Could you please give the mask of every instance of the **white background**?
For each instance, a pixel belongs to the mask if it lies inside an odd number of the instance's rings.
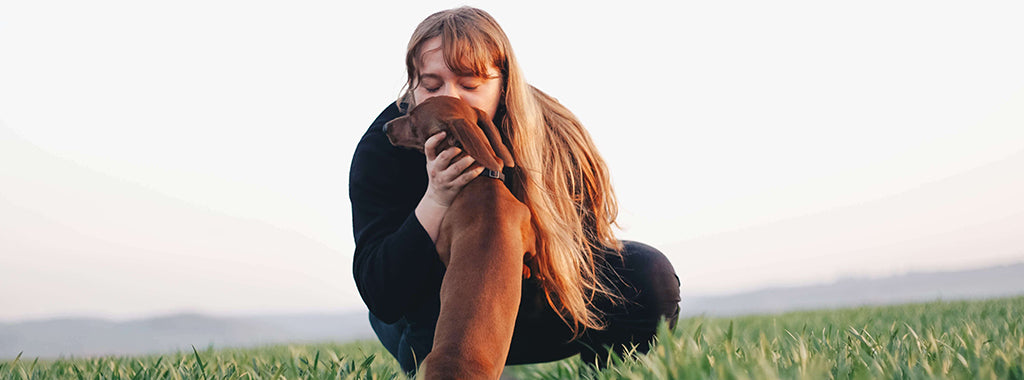
[[[1024,213],[1024,87],[1024,7],[1014,2],[865,1],[848,4],[809,1],[660,3],[637,1],[607,5],[501,1],[469,3],[489,11],[506,29],[529,82],[558,98],[583,120],[609,164],[621,206],[622,237],[662,247],[681,275],[685,295],[726,293],[767,286],[828,281],[846,275],[881,275],[913,270],[969,267],[1024,259],[1024,246],[1000,238],[948,235],[973,225],[1013,230],[1001,221]],[[236,314],[364,309],[351,278],[352,240],[347,184],[350,161],[357,140],[380,111],[398,96],[404,81],[404,51],[412,30],[426,15],[462,2],[265,2],[216,0],[164,2],[6,1],[0,9],[0,321],[70,315],[130,318],[179,311]],[[986,249],[888,250],[871,249],[939,235]],[[979,180],[945,181],[987,167],[994,184]],[[909,207],[922,187],[943,195],[931,202]],[[862,261],[850,251],[875,252]],[[772,235],[770,256],[764,252],[766,235]]]

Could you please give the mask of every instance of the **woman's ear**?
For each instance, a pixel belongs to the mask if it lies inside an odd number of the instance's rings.
[[[479,109],[475,108],[474,109],[477,113],[477,121],[478,127],[482,130],[488,141],[493,151],[504,163],[504,167],[516,167],[512,156],[509,150],[502,141],[501,136],[497,128],[485,112]]]

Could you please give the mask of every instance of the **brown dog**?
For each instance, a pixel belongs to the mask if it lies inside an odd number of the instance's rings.
[[[530,275],[523,261],[535,252],[535,236],[529,208],[516,199],[495,174],[476,178],[463,188],[446,211],[436,243],[437,252],[447,269],[441,287],[441,305],[431,353],[426,356],[420,370],[426,379],[498,379],[503,369],[510,345],[521,295],[522,277]],[[502,142],[497,129],[483,111],[472,107],[457,98],[440,96],[429,98],[411,110],[407,116],[399,117],[385,125],[385,132],[393,145],[423,150],[425,140],[438,132],[447,131],[447,136],[437,149],[441,151],[450,146],[459,146],[485,168],[499,174],[504,167],[514,167],[512,156]]]

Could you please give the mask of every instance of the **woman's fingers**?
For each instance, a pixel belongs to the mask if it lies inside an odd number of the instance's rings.
[[[446,135],[446,131],[442,131],[433,135],[426,140],[424,144],[424,152],[428,160],[434,160],[437,156],[436,148],[439,143],[444,139]]]
[[[462,173],[476,161],[471,156],[467,155],[450,165],[448,170],[452,170],[457,174]]]
[[[445,138],[445,132],[440,132],[428,138],[424,145],[424,152],[427,158],[428,188],[423,198],[431,198],[437,205],[448,206],[460,190],[483,171],[483,167],[476,163],[475,159],[468,155],[459,156],[464,151],[457,147],[450,147],[440,152],[437,151],[441,141]]]
[[[459,189],[460,189],[480,175],[483,171],[484,167],[480,165],[473,165],[474,167],[468,170],[466,170],[455,179],[451,182]]]
[[[466,155],[449,163],[444,161],[450,161],[447,156],[450,150],[452,155],[458,154],[458,148],[451,148],[440,154],[435,162],[437,171],[434,177],[442,188],[458,190],[464,183],[458,179],[476,162],[471,156]],[[448,165],[445,167],[440,165]]]
[[[457,147],[451,147],[447,149],[438,154],[434,164],[443,169],[449,167],[453,164],[452,160],[463,151]]]

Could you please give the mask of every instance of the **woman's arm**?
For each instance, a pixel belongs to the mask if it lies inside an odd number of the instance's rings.
[[[435,148],[444,137],[442,133],[427,139],[423,153],[392,147],[383,132],[383,124],[401,115],[394,103],[382,113],[363,136],[353,157],[349,184],[356,248],[354,256],[354,277],[361,296],[374,316],[385,322],[391,322],[399,319],[428,296],[437,296],[444,270],[434,246],[445,212],[462,187],[480,174],[482,168],[468,155],[455,159],[461,151],[457,148],[450,148],[438,153]]]
[[[424,145],[424,152],[426,159],[426,169],[429,180],[425,193],[414,211],[416,216],[432,240],[436,243],[444,215],[459,191],[463,187],[482,173],[483,167],[479,165],[472,165],[475,161],[470,155],[465,155],[461,158],[454,160],[461,151],[459,147],[451,147],[439,153],[435,151],[437,146],[445,137],[447,133],[443,131],[428,138]]]
[[[374,122],[362,138],[353,157],[350,175],[349,190],[353,216],[353,227],[356,246],[354,254],[353,274],[359,292],[370,311],[383,322],[394,322],[416,307],[431,293],[436,294],[443,276],[444,268],[437,255],[433,241],[416,216],[414,210],[422,198],[427,186],[427,177],[424,171],[425,157],[418,152],[394,148],[388,142],[381,128],[385,122],[401,115],[396,105],[392,103]]]

